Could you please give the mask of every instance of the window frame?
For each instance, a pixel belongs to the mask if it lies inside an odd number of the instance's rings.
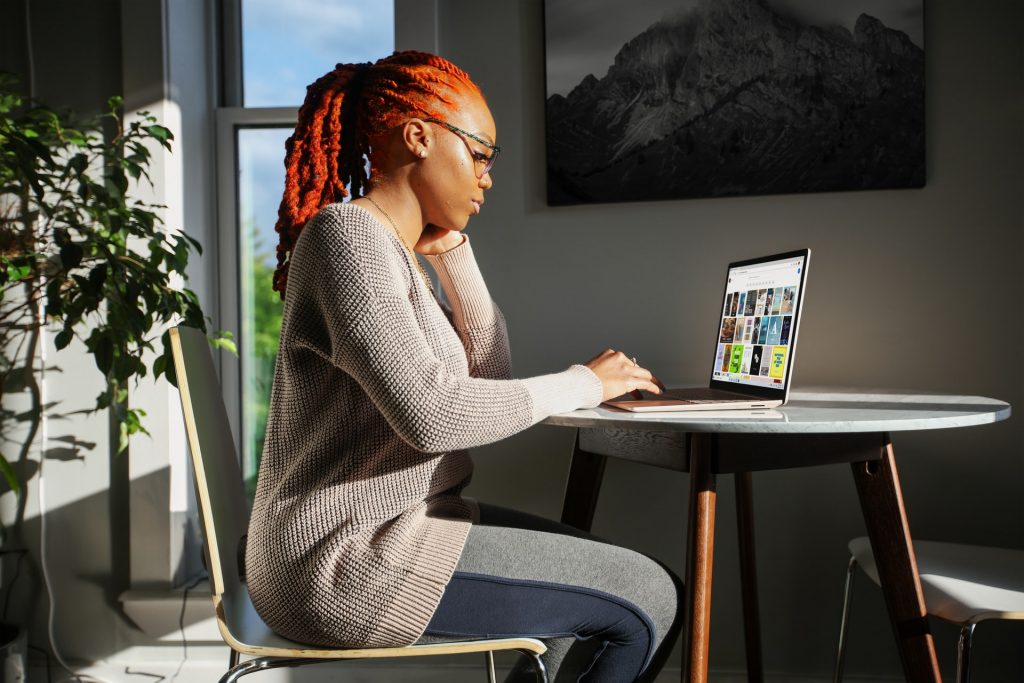
[[[245,448],[246,423],[243,396],[246,367],[243,345],[252,332],[242,314],[242,281],[240,215],[237,177],[239,169],[238,132],[245,129],[274,128],[294,128],[297,118],[297,107],[220,107],[216,113],[218,198],[217,209],[220,286],[219,293],[223,324],[229,329],[236,330],[240,353],[236,362],[222,363],[221,381],[224,393],[224,400],[239,456],[243,456]]]

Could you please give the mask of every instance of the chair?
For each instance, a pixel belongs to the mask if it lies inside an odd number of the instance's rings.
[[[913,545],[928,613],[934,616],[961,626],[958,646],[956,679],[958,683],[968,683],[971,646],[976,625],[982,621],[994,619],[1024,620],[1024,551],[1018,550],[927,541],[914,541]],[[848,543],[851,554],[848,568],[834,678],[837,683],[842,679],[851,596],[856,569],[859,565],[876,584],[881,584],[868,537],[858,537]]]
[[[256,612],[244,582],[239,579],[236,550],[238,542],[247,529],[248,515],[241,473],[208,342],[204,334],[193,328],[180,327],[170,329],[170,338],[187,435],[194,469],[194,481],[204,532],[204,543],[217,624],[222,638],[231,649],[229,671],[220,679],[221,683],[231,683],[254,671],[339,660],[423,656],[486,652],[488,678],[495,682],[493,651],[515,650],[531,657],[540,681],[547,683],[547,675],[540,657],[547,649],[543,642],[530,638],[511,638],[448,642],[390,648],[347,649],[310,646],[291,641],[273,633]],[[256,657],[240,663],[241,654]]]

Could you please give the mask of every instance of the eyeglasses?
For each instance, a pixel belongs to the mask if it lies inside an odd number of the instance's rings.
[[[481,152],[475,150],[464,140],[463,140],[470,152],[475,164],[479,170],[476,177],[481,178],[489,173],[493,167],[501,148],[476,135],[441,120],[432,118],[426,118],[425,121],[439,124],[443,126],[453,133],[470,138],[491,150],[491,154],[487,155]]]

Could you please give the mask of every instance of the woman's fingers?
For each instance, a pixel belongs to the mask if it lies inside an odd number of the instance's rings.
[[[641,390],[656,394],[662,393],[662,389],[656,384],[650,380],[646,380],[637,378],[633,378],[626,380],[626,385],[627,391]]]
[[[586,364],[601,380],[604,387],[604,400],[632,392],[635,398],[643,398],[639,394],[639,389],[657,394],[661,393],[661,388],[651,372],[640,365],[636,358],[620,351],[608,348]]]
[[[631,360],[629,367],[626,368],[626,374],[627,390],[631,392],[642,390],[657,394],[662,393],[663,388],[655,379],[652,373],[647,369],[638,365],[634,365]]]

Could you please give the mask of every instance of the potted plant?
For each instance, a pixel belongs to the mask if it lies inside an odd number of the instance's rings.
[[[121,115],[121,98],[110,98],[105,114],[84,121],[22,97],[12,76],[0,73],[0,403],[4,398],[20,400],[26,410],[0,412],[0,434],[7,440],[19,420],[18,452],[0,452],[0,495],[5,485],[16,501],[7,540],[17,544],[17,531],[24,514],[23,481],[31,475],[28,456],[43,410],[36,374],[42,329],[59,330],[53,339],[57,350],[67,347],[74,337],[82,341],[106,381],[93,410],[112,412],[120,433],[117,454],[125,451],[131,434],[148,433],[143,424],[144,412],[128,404],[128,384],[150,374],[176,383],[166,328],[174,323],[206,330],[206,320],[195,293],[182,285],[191,252],[201,253],[201,244],[184,233],[165,230],[157,211],[160,207],[130,197],[132,183],[149,182],[150,145],[170,146],[174,135],[145,112],[127,122]],[[230,333],[217,332],[210,343],[235,351]],[[142,359],[147,352],[157,353],[149,368]],[[160,353],[153,345],[162,340]]]

